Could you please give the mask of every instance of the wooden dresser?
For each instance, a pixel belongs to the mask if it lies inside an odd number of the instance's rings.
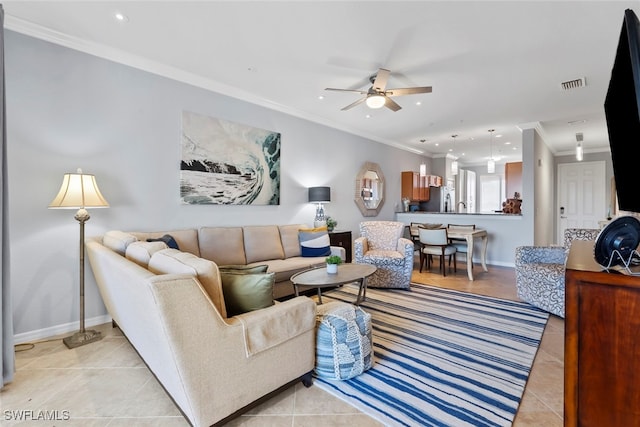
[[[613,272],[604,272],[594,259],[594,241],[573,241],[568,259],[566,273],[566,303],[565,334],[564,425],[585,427],[620,426],[640,426],[640,277]]]

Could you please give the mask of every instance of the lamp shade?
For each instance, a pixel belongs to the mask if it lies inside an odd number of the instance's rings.
[[[330,202],[330,187],[310,187],[308,190],[308,201],[316,203],[323,203]]]
[[[487,172],[490,173],[494,173],[495,171],[495,162],[493,159],[489,159],[487,163]]]
[[[108,203],[101,193],[97,185],[94,175],[88,174],[83,174],[81,169],[78,169],[77,173],[68,173],[64,175],[63,182],[57,195],[50,204],[49,208],[96,208],[109,207]]]

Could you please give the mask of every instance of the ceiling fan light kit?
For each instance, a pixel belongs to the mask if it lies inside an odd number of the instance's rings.
[[[385,97],[383,95],[376,94],[367,96],[366,101],[365,101],[367,106],[372,109],[377,109],[381,108],[385,105],[386,101]]]
[[[370,76],[369,80],[373,85],[367,90],[359,90],[332,88],[325,88],[325,90],[331,91],[354,92],[365,96],[342,108],[342,112],[348,110],[364,102],[370,109],[378,109],[384,106],[395,112],[403,108],[390,97],[433,92],[431,86],[425,87],[412,87],[406,88],[386,89],[387,82],[391,72],[387,69],[379,68],[376,74]]]

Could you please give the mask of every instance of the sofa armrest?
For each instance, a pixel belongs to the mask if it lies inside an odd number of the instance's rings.
[[[332,257],[334,255],[340,256],[344,263],[345,260],[346,262],[346,252],[345,248],[338,246],[330,246],[331,253]]]
[[[560,246],[521,246],[516,248],[515,261],[515,266],[526,264],[535,263],[558,264],[564,264],[566,260],[566,252],[564,248]]]
[[[398,239],[397,247],[397,251],[403,254],[407,257],[413,262],[414,244],[411,240],[405,238],[402,238]]]
[[[274,305],[270,307],[241,314],[229,319],[229,323],[240,322],[243,327],[245,342],[245,348],[247,357],[268,349],[310,330],[314,329],[315,325],[316,306],[315,302],[307,297],[300,296]]]
[[[356,260],[362,259],[364,255],[368,250],[368,241],[366,237],[359,237],[355,239],[354,244],[354,256]]]

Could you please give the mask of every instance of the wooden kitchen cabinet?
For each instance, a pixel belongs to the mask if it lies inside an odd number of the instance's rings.
[[[419,202],[428,201],[430,197],[430,190],[429,185],[431,176],[428,175],[423,177],[420,176],[419,172],[407,171],[403,171],[401,174],[401,198],[406,198],[410,200]]]
[[[613,272],[604,272],[594,259],[594,241],[576,241],[572,243],[566,269],[564,384],[564,425],[572,427],[640,426],[640,342],[638,338],[640,331],[640,277]]]
[[[522,162],[511,162],[509,163],[505,163],[505,189],[507,198],[514,198],[515,191],[517,192],[522,196]]]

